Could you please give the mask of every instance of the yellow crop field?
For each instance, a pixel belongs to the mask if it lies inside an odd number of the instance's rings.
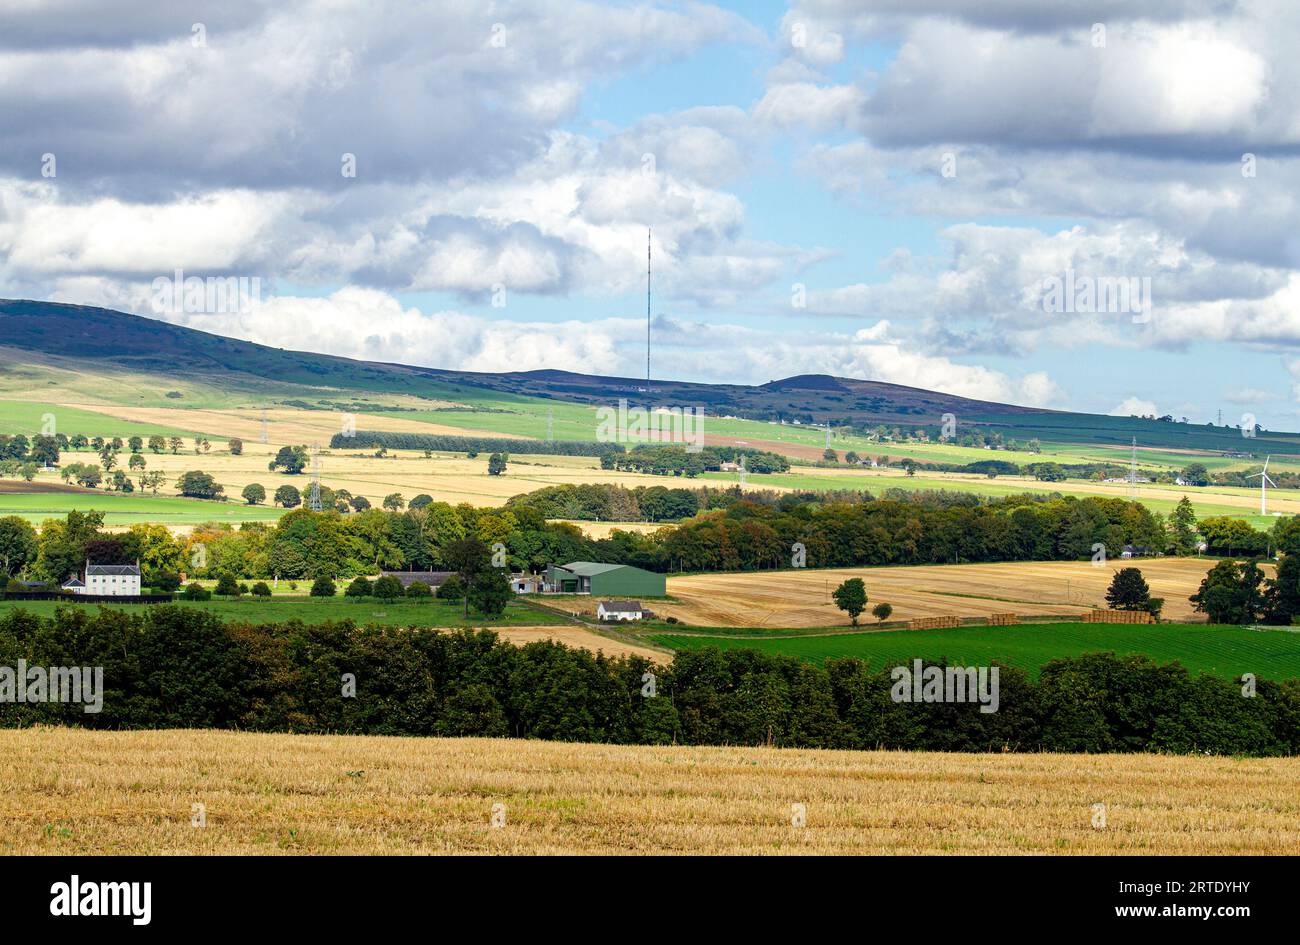
[[[1294,789],[1300,770],[1296,759],[1244,759],[1139,755],[979,755],[737,748],[615,746],[516,740],[277,735],[208,731],[96,732],[56,728],[0,730],[0,852],[7,854],[401,854],[436,853],[543,854],[1283,854],[1300,849]]]
[[[847,625],[848,620],[831,599],[831,591],[850,576],[864,579],[871,603],[888,602],[893,606],[892,621],[934,616],[986,617],[994,613],[1014,612],[1022,616],[1079,615],[1092,607],[1105,607],[1105,593],[1116,570],[1127,565],[1140,568],[1153,596],[1165,598],[1163,617],[1175,620],[1202,620],[1188,600],[1215,561],[1195,558],[1155,558],[1129,561],[1111,560],[1099,567],[1089,562],[1024,562],[732,573],[669,577],[667,590],[677,603],[657,603],[655,610],[699,626],[808,627]]]
[[[580,529],[586,537],[594,539],[602,539],[607,538],[615,531],[622,531],[648,534],[669,526],[662,523],[640,522],[600,522],[569,520],[554,520],[573,525]]]
[[[493,629],[502,640],[521,646],[536,641],[554,641],[571,647],[584,649],[611,657],[642,656],[655,662],[666,663],[671,659],[671,653],[612,638],[578,626],[560,625],[545,625],[533,627],[524,626],[516,627],[505,626]]]
[[[380,459],[360,449],[329,450],[323,446],[320,456],[322,485],[366,497],[376,508],[389,493],[400,493],[408,501],[422,492],[436,500],[485,507],[502,506],[508,498],[556,484],[611,483],[628,487],[672,484],[660,476],[600,469],[597,458],[580,456],[511,454],[507,472],[500,476],[487,475],[488,453],[471,459],[462,454],[435,453],[430,459],[415,451],[392,451]],[[271,445],[245,439],[243,455],[231,456],[222,445],[214,445],[209,453],[196,455],[190,439],[178,454],[144,452],[147,471],[161,470],[169,481],[159,494],[175,495],[175,479],[185,471],[200,470],[213,476],[233,503],[238,503],[243,487],[253,482],[265,486],[269,500],[279,486],[289,484],[303,492],[310,484],[310,466],[303,474],[290,476],[266,467],[284,441],[274,441]],[[99,463],[96,453],[64,453],[64,462]],[[59,482],[56,473],[41,473],[37,482]],[[124,452],[117,459],[123,465],[130,456]],[[639,523],[618,527],[639,528]]]
[[[1224,486],[1180,487],[1139,482],[1136,493],[1138,500],[1176,502],[1185,497],[1195,503],[1205,503],[1237,509],[1249,514],[1258,513],[1260,495],[1254,490]],[[864,489],[875,492],[888,488],[910,489],[912,480],[898,468],[828,467],[791,466],[790,475],[806,475],[826,479],[840,479],[844,489]],[[1009,487],[1028,492],[1057,492],[1073,495],[1129,499],[1128,483],[1108,483],[1077,479],[1046,483],[1024,475],[1001,475],[991,483],[1003,488]],[[988,478],[978,474],[927,471],[923,467],[919,472],[927,482],[951,482],[953,488],[990,485]],[[1268,511],[1289,514],[1300,514],[1300,498],[1288,497],[1287,490],[1271,490],[1268,497]]]

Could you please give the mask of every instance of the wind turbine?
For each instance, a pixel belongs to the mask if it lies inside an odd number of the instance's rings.
[[[1273,485],[1276,489],[1276,484],[1267,475],[1267,466],[1271,456],[1267,457],[1261,473],[1248,476],[1247,478],[1261,477],[1261,496],[1260,515],[1263,516],[1267,515],[1266,508],[1266,491],[1267,485]]]

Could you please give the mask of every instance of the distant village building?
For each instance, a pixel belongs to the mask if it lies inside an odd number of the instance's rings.
[[[1125,545],[1122,550],[1121,554],[1121,558],[1128,559],[1135,557],[1139,557],[1152,556],[1157,554],[1155,549],[1145,546]]]
[[[597,608],[597,618],[602,621],[627,621],[642,620],[644,611],[641,601],[627,600],[600,601]]]
[[[71,577],[61,585],[62,589],[76,594],[114,596],[139,596],[141,592],[141,570],[138,564],[132,565],[99,565],[91,564],[87,560],[81,575]]]
[[[726,472],[736,472],[740,471],[741,467],[737,462],[725,461],[720,464],[720,470]]]

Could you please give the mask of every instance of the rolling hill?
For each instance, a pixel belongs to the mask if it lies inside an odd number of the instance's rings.
[[[1126,446],[1135,436],[1144,447],[1223,452],[1241,449],[1242,437],[1237,429],[1067,412],[987,402],[878,381],[806,374],[753,386],[652,380],[648,390],[644,379],[586,375],[556,370],[488,374],[373,362],[270,347],[106,309],[28,300],[0,300],[0,390],[14,390],[27,375],[33,384],[58,385],[40,372],[90,373],[110,381],[100,385],[101,399],[117,403],[111,388],[128,384],[145,391],[121,403],[145,403],[180,377],[202,391],[167,406],[209,406],[232,394],[256,395],[261,402],[326,409],[369,411],[428,409],[447,411],[482,402],[485,413],[459,425],[492,428],[486,412],[514,404],[531,408],[534,416],[548,405],[611,405],[624,398],[633,406],[702,406],[710,415],[755,420],[798,420],[802,423],[938,424],[943,414],[952,413],[964,423],[999,429],[1009,436],[1097,446]],[[1263,431],[1250,445],[1253,452],[1300,457],[1300,435]],[[0,397],[32,401],[35,389],[20,396],[0,393]],[[407,399],[406,406],[393,407],[394,397]]]

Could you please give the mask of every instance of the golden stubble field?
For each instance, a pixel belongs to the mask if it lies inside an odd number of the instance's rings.
[[[208,731],[102,732],[38,728],[0,732],[0,851],[7,854],[803,854],[1284,854],[1300,850],[1300,761],[1133,755],[980,755],[733,748],[635,747],[506,740],[270,735]],[[794,826],[795,805],[803,805],[806,825]]]
[[[1176,502],[1185,497],[1194,502],[1226,506],[1254,515],[1259,507],[1258,491],[1221,486],[1195,487],[1186,488],[1153,484],[1138,484],[1138,500]],[[843,488],[862,489],[877,492],[893,487],[908,490],[910,479],[897,468],[829,467],[806,467],[794,466],[790,474],[844,480]],[[1073,495],[1128,499],[1130,490],[1126,483],[1108,483],[1079,480],[1044,482],[1029,476],[1003,475],[993,481],[999,487],[1011,486],[1027,492],[1058,492]],[[933,472],[922,469],[918,472],[927,482],[948,481],[956,488],[986,485],[990,482],[985,476],[967,473]],[[1284,490],[1271,490],[1268,497],[1268,511],[1300,515],[1300,499],[1288,497]]]
[[[467,503],[479,507],[499,507],[510,497],[557,484],[610,483],[626,486],[679,486],[682,481],[658,476],[600,469],[596,457],[511,454],[506,474],[497,477],[487,475],[488,453],[482,453],[473,460],[462,454],[435,453],[430,459],[415,451],[390,451],[386,458],[377,458],[362,449],[327,450],[323,445],[320,457],[322,485],[364,496],[377,508],[388,494],[399,493],[408,501],[419,493],[429,494],[436,502]],[[176,454],[143,452],[148,470],[162,470],[169,482],[158,494],[175,495],[174,481],[185,471],[198,470],[211,474],[234,503],[239,503],[243,487],[254,482],[265,486],[269,500],[280,485],[290,484],[302,492],[311,486],[310,466],[300,476],[268,471],[267,465],[283,443],[264,444],[245,440],[243,455],[231,456],[223,445],[216,445],[206,454],[195,454],[192,441],[187,439],[185,448]],[[98,457],[91,452],[65,453],[65,462],[99,463]],[[58,482],[56,474],[41,474],[40,481]],[[118,461],[124,465],[130,455],[124,451]]]
[[[848,577],[861,577],[866,585],[870,607],[885,601],[893,606],[892,620],[944,615],[982,618],[994,613],[1013,612],[1024,617],[1078,615],[1091,607],[1105,607],[1105,593],[1116,570],[1125,566],[1139,567],[1154,596],[1165,598],[1163,617],[1174,620],[1203,620],[1188,601],[1215,560],[1189,558],[1111,560],[1099,568],[1090,562],[1024,562],[733,573],[670,577],[666,588],[677,603],[657,602],[655,610],[699,626],[788,627],[844,626],[849,618],[831,601],[831,592]],[[862,620],[867,627],[873,622],[868,613]]]

